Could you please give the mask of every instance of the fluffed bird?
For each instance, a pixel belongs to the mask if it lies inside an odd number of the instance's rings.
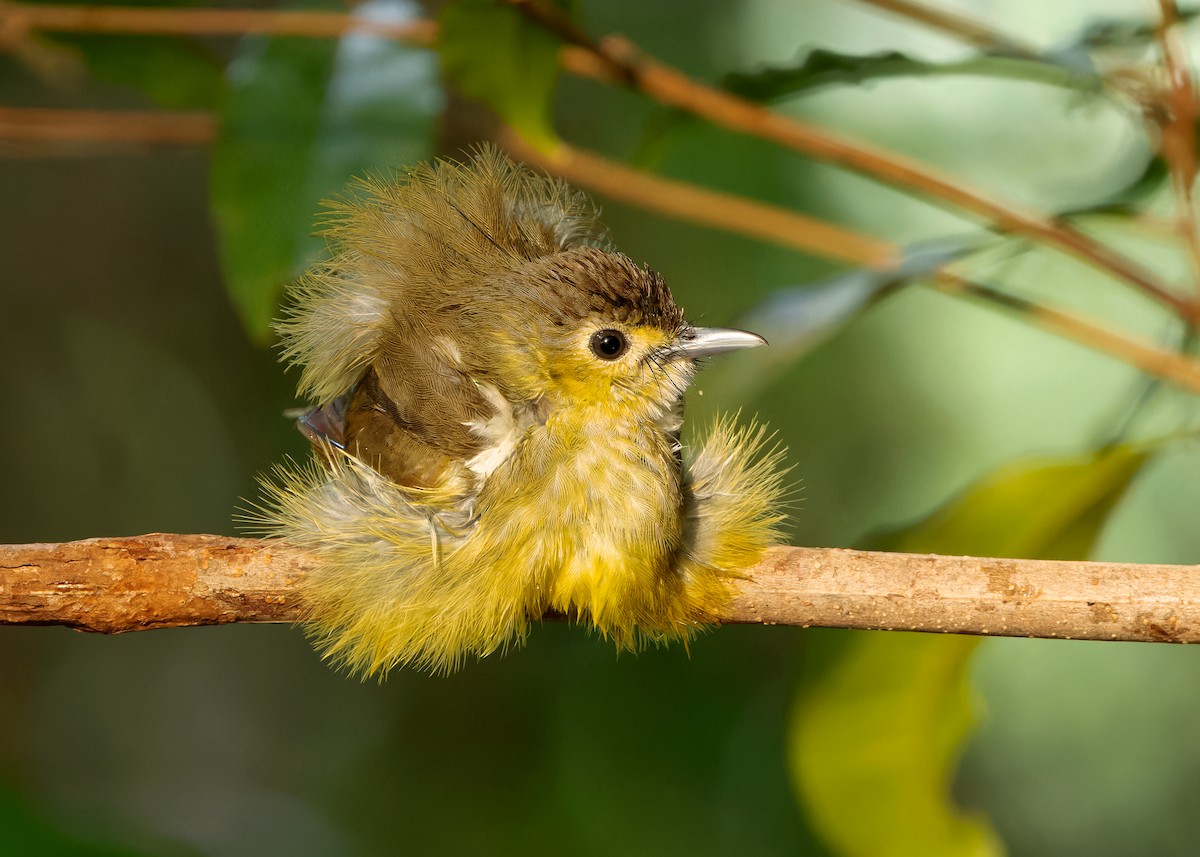
[[[731,586],[776,538],[781,489],[780,453],[763,428],[720,418],[695,446],[680,446],[683,395],[702,358],[764,343],[752,332],[690,326],[660,275],[614,250],[591,202],[562,183],[513,163],[493,148],[482,148],[467,161],[417,165],[395,180],[363,179],[331,206],[326,231],[331,256],[292,287],[290,314],[278,323],[286,360],[300,367],[299,393],[315,404],[298,422],[317,452],[309,465],[281,468],[268,484],[261,528],[308,550],[317,560],[302,589],[308,625],[323,655],[364,677],[407,665],[441,673],[524,640],[531,622],[553,610],[590,625],[623,649],[680,639],[718,621],[731,600]]]

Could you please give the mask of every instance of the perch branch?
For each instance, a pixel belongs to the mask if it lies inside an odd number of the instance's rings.
[[[1200,567],[955,557],[831,549],[776,547],[737,586],[726,622],[939,632],[1008,636],[1189,643],[1200,641]],[[83,630],[110,633],[156,628],[244,622],[295,622],[303,615],[297,587],[315,560],[281,542],[202,535],[155,535],[62,543],[0,546],[0,625],[63,625]]]

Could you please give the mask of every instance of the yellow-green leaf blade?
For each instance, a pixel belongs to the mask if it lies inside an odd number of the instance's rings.
[[[874,632],[855,634],[835,666],[798,696],[791,720],[790,767],[795,788],[802,798],[815,829],[836,853],[856,857],[988,857],[1004,853],[985,819],[964,814],[954,804],[948,791],[961,745],[975,724],[966,677],[969,658],[978,642],[976,638]]]
[[[1113,507],[1147,459],[1148,450],[1130,445],[1118,445],[1083,456],[1028,459],[1007,465],[982,478],[925,520],[884,537],[881,546],[889,550],[1024,558],[1085,559]]]
[[[951,783],[962,745],[974,725],[966,668],[979,639],[920,634],[860,633],[839,635],[842,646],[831,666],[803,687],[793,707],[789,747],[792,781],[818,832],[837,853],[854,857],[901,855],[933,857],[984,857],[1004,851],[985,819],[964,813],[952,800]],[[1147,449],[1123,444],[1078,457],[1031,459],[1014,463],[989,474],[926,519],[887,537],[885,547],[903,551],[1017,557],[1086,558],[1112,511],[1148,457]]]

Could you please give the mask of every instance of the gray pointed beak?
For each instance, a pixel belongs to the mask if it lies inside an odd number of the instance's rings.
[[[767,341],[759,335],[746,331],[734,329],[700,327],[687,329],[681,336],[680,340],[671,350],[672,356],[679,356],[696,359],[738,350],[766,345]]]

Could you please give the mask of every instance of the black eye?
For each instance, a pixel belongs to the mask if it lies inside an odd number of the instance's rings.
[[[625,352],[628,346],[624,334],[617,330],[611,329],[605,329],[594,333],[590,341],[591,348],[594,354],[602,359],[611,360],[618,358]]]

